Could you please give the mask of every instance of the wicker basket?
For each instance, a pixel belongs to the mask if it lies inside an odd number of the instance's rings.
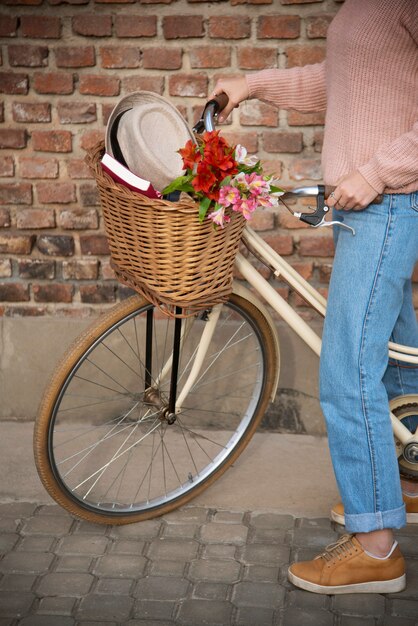
[[[104,152],[104,143],[100,142],[88,154],[86,160],[93,172],[98,186],[111,256],[111,264],[119,280],[138,292],[169,315],[186,317],[204,308],[225,301],[231,292],[234,262],[245,223],[243,215],[231,211],[231,220],[224,229],[215,229],[211,221],[198,222],[198,205],[190,198],[175,203],[162,200],[150,199],[115,182],[101,167],[100,160]],[[176,307],[182,307],[182,313],[176,312]]]

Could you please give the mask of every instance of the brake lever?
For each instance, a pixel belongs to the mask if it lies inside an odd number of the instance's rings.
[[[348,225],[338,221],[330,221],[326,222],[325,218],[330,209],[325,203],[325,187],[322,185],[318,185],[317,205],[315,211],[308,213],[294,212],[294,216],[298,218],[305,223],[306,223],[315,228],[336,225],[348,230],[355,236],[355,229]]]
[[[333,221],[325,221],[325,217],[317,224],[312,226],[315,228],[331,226],[338,226],[342,228],[344,228],[348,230],[352,233],[353,237],[355,234],[355,229],[352,227],[337,220]]]

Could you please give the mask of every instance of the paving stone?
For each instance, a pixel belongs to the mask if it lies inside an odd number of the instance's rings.
[[[375,594],[346,594],[334,596],[332,605],[336,612],[352,615],[363,616],[379,616],[385,613],[385,598],[383,595]]]
[[[282,619],[281,626],[333,626],[334,620],[333,614],[327,611],[318,609],[302,609],[294,607],[290,607],[285,610]]]
[[[262,582],[278,582],[280,568],[276,566],[267,566],[254,564],[245,566],[243,576],[243,580],[246,580]]]
[[[139,580],[133,595],[137,598],[144,600],[178,601],[179,600],[186,597],[190,586],[189,581],[183,578],[148,576]]]
[[[296,528],[293,532],[293,543],[297,546],[302,546],[306,548],[323,550],[328,545],[338,540],[338,534],[330,528],[326,528],[320,527],[316,528],[312,527],[313,528]]]
[[[195,598],[205,599],[212,600],[226,600],[229,588],[227,584],[207,582],[200,582],[194,587],[192,595]]]
[[[27,536],[23,537],[20,543],[16,548],[17,551],[32,552],[53,552],[53,546],[56,542],[56,538],[48,536],[36,536]]]
[[[109,577],[134,578],[143,574],[147,563],[147,560],[142,556],[113,554],[111,555],[106,555],[99,558],[93,570],[94,574],[101,576]]]
[[[162,619],[171,619],[173,616],[176,603],[174,602],[159,601],[153,600],[138,600],[135,604],[133,614],[134,618],[140,618],[153,619],[157,620]]]
[[[242,512],[236,511],[218,510],[214,515],[213,519],[215,522],[224,523],[239,524],[243,522],[245,514]]]
[[[242,559],[244,563],[253,563],[272,564],[276,565],[284,562],[288,562],[290,552],[290,548],[287,546],[256,544],[252,544],[245,546],[242,552]]]
[[[56,550],[56,554],[63,555],[71,554],[78,555],[76,554],[83,555],[87,554],[92,556],[99,556],[104,554],[109,542],[107,538],[102,536],[88,535],[71,535],[63,538],[59,543]]]
[[[159,534],[161,526],[161,520],[147,520],[142,522],[128,525],[111,527],[111,536],[117,538],[121,537],[134,539],[146,539],[155,537]]]
[[[410,599],[414,599],[418,602],[418,560],[413,561],[412,559],[407,560],[406,585],[406,589],[400,593],[394,594],[388,594],[388,598]],[[417,612],[418,614],[418,607]]]
[[[11,503],[0,504],[0,517],[3,518],[3,517],[24,518],[32,516],[36,509],[38,505],[34,503],[22,502],[15,502]]]
[[[290,563],[295,562],[305,561],[313,559],[321,553],[322,549],[300,548],[293,548],[291,552],[291,557],[289,561]]]
[[[31,535],[35,534],[50,535],[56,536],[65,534],[69,532],[73,522],[72,518],[65,516],[37,516],[39,517],[34,517],[25,522],[22,531],[23,535]]]
[[[194,539],[196,536],[200,525],[194,524],[176,523],[178,524],[165,524],[163,531],[163,537],[174,538]]]
[[[157,560],[150,563],[149,568],[150,574],[157,576],[173,576],[182,577],[186,566],[186,561],[162,560]]]
[[[110,553],[118,554],[141,555],[145,545],[145,542],[137,540],[130,540],[120,539],[113,542],[110,547]]]
[[[232,583],[239,580],[240,564],[237,562],[229,560],[199,559],[192,562],[189,569],[188,576],[191,580],[198,581],[198,580],[223,582]]]
[[[24,617],[28,612],[36,596],[32,593],[19,591],[20,592],[0,591],[0,616],[5,617],[16,617],[14,618]]]
[[[258,582],[240,582],[234,586],[232,598],[232,602],[238,606],[256,606],[275,609],[283,605],[285,594],[284,588],[278,584]]]
[[[386,614],[383,618],[383,626],[417,626],[418,622],[413,618],[400,617],[386,616]]]
[[[3,557],[3,558],[0,562],[0,571],[5,573],[9,572],[20,573],[41,573],[47,571],[54,558],[54,554],[36,552],[32,553],[28,552],[11,552]]]
[[[0,556],[1,554],[5,554],[8,552],[13,549],[19,538],[19,535],[14,533],[8,533],[1,536],[0,537]]]
[[[4,517],[6,518],[0,518],[0,532],[3,533],[14,533],[18,528],[20,524],[20,520],[15,519],[8,517]]]
[[[252,512],[250,516],[250,525],[259,528],[267,528],[279,530],[285,530],[293,528],[294,524],[294,518],[290,515],[285,515],[274,513]]]
[[[207,558],[235,559],[237,548],[238,547],[231,545],[213,544],[209,544],[204,547],[203,556]]]
[[[36,516],[40,515],[41,516],[58,516],[67,518],[73,520],[73,519],[70,513],[60,506],[56,504],[49,505],[41,505],[36,509],[35,514]]]
[[[295,527],[306,528],[315,528],[319,527],[330,528],[332,529],[333,522],[328,518],[298,518],[295,522]]]
[[[64,556],[59,559],[54,569],[58,572],[85,572],[89,571],[92,562],[92,558],[89,556],[70,555],[68,556]]]
[[[274,622],[274,610],[266,608],[258,607],[246,607],[238,609],[237,622],[236,620],[237,626],[271,626]]]
[[[201,507],[195,507],[191,506],[178,509],[168,514],[163,516],[163,518],[167,523],[190,522],[200,523],[204,523],[209,519],[210,513],[208,509]]]
[[[80,619],[94,619],[100,623],[100,619],[106,622],[111,621],[122,622],[126,621],[130,616],[134,602],[133,598],[127,596],[123,596],[91,594],[82,599],[76,613],[76,617]]]
[[[212,522],[202,526],[200,536],[205,543],[214,543],[218,544],[223,543],[241,545],[245,544],[248,533],[248,529],[246,526],[238,524],[224,524]]]
[[[36,590],[39,595],[48,596],[60,595],[67,596],[80,596],[88,593],[94,581],[94,577],[90,574],[74,573],[51,573],[45,575],[40,582]]]
[[[171,621],[163,620],[165,621],[157,620],[150,620],[144,619],[146,620],[131,620],[125,624],[128,626],[176,626],[176,622],[169,620]],[[84,622],[82,625],[81,623],[76,626],[84,626]],[[96,622],[93,626],[97,626]],[[106,626],[110,626],[107,624],[106,622]],[[119,626],[118,624],[114,626]]]
[[[178,559],[187,561],[196,557],[200,545],[196,541],[190,540],[191,541],[183,540],[176,540],[160,538],[161,539],[156,539],[151,542],[147,555],[152,559],[156,559],[173,560]]]
[[[20,621],[19,622],[19,626],[72,626],[75,624],[75,620],[71,617],[60,617],[59,622],[57,622],[57,616],[36,615],[32,615],[34,616],[27,617]]]
[[[397,537],[402,553],[405,557],[411,556],[418,557],[418,545],[417,536],[411,535],[405,536],[401,536]]]
[[[118,579],[104,578],[98,580],[97,586],[95,590],[98,593],[121,595],[129,595],[134,582],[133,579],[126,578]]]
[[[223,601],[213,601],[192,599],[184,602],[181,607],[176,622],[185,626],[224,626],[230,623],[232,614],[233,607],[229,602]]]
[[[301,608],[325,608],[328,600],[327,596],[322,594],[317,594],[302,590],[296,589],[292,585],[293,590],[289,591],[287,595],[288,601],[289,606],[295,606]]]
[[[75,525],[72,529],[72,534],[76,535],[80,534],[84,534],[103,535],[107,534],[112,527],[107,525],[88,522],[84,520],[77,520]]]
[[[265,528],[255,528],[251,535],[250,541],[253,543],[265,543],[288,544],[290,540],[288,533],[288,531],[282,530],[273,529]]]
[[[400,600],[396,599],[391,601],[391,614],[395,616],[410,617],[418,619],[418,606],[416,601],[412,600]]]
[[[37,574],[20,574],[10,573],[12,574],[7,574],[1,579],[0,584],[0,589],[3,591],[30,591],[37,577]]]
[[[375,626],[376,622],[374,618],[370,617],[363,618],[363,617],[342,616],[340,622],[340,626]]]
[[[40,601],[37,613],[46,615],[67,616],[71,616],[76,600],[74,597],[43,597]]]

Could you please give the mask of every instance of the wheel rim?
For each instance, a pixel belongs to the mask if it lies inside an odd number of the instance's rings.
[[[390,406],[393,413],[401,423],[409,429],[412,435],[418,431],[418,395],[414,394],[408,394],[410,395],[401,396],[396,398],[391,401]],[[408,477],[418,478],[418,463],[412,462],[405,458],[401,442],[395,441],[397,448],[399,469],[401,474]]]
[[[157,509],[181,498],[209,479],[231,456],[249,429],[263,393],[265,382],[265,356],[259,331],[249,315],[232,301],[223,310],[199,377],[186,400],[181,414],[171,426],[162,417],[162,409],[167,403],[169,374],[157,385],[156,377],[171,351],[172,320],[156,316],[153,339],[153,386],[159,390],[153,405],[144,397],[143,318],[151,306],[145,306],[115,323],[97,339],[74,365],[65,380],[53,408],[48,434],[48,448],[51,467],[56,480],[69,497],[87,510],[118,516]],[[196,318],[189,326],[182,351],[179,376],[180,389],[187,376],[205,321]]]

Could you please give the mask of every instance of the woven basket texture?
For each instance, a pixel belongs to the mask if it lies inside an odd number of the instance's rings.
[[[242,214],[230,211],[231,220],[224,229],[214,227],[210,219],[200,223],[198,217],[198,205],[190,196],[175,202],[149,198],[116,182],[102,169],[100,161],[104,152],[104,142],[99,142],[87,155],[86,160],[94,175],[98,188],[103,212],[105,227],[110,249],[112,266],[119,280],[141,294],[148,300],[159,307],[168,315],[185,317],[198,311],[226,300],[231,293],[234,261],[246,221]],[[175,307],[181,307],[181,312]]]

